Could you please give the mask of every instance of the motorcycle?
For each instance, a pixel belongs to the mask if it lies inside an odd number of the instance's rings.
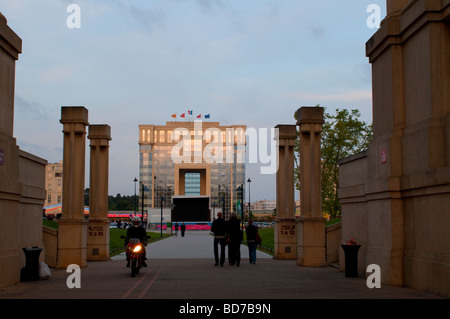
[[[129,243],[128,242],[126,250],[127,249],[126,253],[129,259],[131,272],[131,277],[135,277],[135,275],[139,273],[139,271],[143,266],[142,267],[143,258],[143,254],[145,250],[144,246],[138,238],[130,238]],[[121,238],[125,239],[125,236],[121,236]],[[147,239],[151,237],[147,236]]]

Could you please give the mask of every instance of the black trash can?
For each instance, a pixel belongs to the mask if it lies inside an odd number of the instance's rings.
[[[358,277],[358,251],[361,246],[362,245],[348,245],[342,244],[341,247],[343,248],[345,256],[345,276],[348,277]]]
[[[22,249],[24,252],[26,259],[26,265],[25,267],[21,269],[21,281],[36,281],[40,279],[39,272],[39,257],[42,250],[42,248],[35,246],[31,247],[23,248]]]

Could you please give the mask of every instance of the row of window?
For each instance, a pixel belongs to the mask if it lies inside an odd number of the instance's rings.
[[[190,131],[186,129],[176,129],[175,131],[169,130],[141,130],[141,142],[154,143],[167,143],[178,142],[182,136],[190,135],[194,141],[206,141],[206,143],[210,143],[212,141],[222,141],[222,143],[233,143],[241,145],[245,145],[245,131],[242,129],[228,129],[225,131],[215,128],[211,128],[204,131]]]
[[[54,204],[60,204],[62,201],[62,196],[63,195],[59,194],[57,196],[57,202]],[[48,194],[47,197],[47,203],[50,204],[52,203],[52,194]]]

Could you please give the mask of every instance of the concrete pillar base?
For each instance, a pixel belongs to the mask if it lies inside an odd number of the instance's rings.
[[[68,221],[60,220],[58,223],[58,258],[56,268],[67,268],[68,265],[75,264],[82,268],[87,266],[86,242],[87,238],[87,228],[88,224],[86,220],[74,220]]]
[[[297,224],[298,234],[297,265],[304,266],[310,266],[315,267],[327,265],[326,259],[325,226],[325,219],[320,217],[300,217]]]
[[[278,218],[275,220],[274,235],[274,259],[293,260],[297,260],[297,220],[294,218]]]
[[[109,226],[110,222],[107,220],[89,220],[87,234],[87,261],[100,261],[109,260],[110,256],[109,252],[110,244],[110,231]]]

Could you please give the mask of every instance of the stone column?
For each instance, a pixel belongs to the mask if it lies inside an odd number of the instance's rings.
[[[295,125],[278,125],[274,128],[278,129],[278,161],[279,167],[276,176],[276,199],[277,217],[275,220],[274,245],[274,259],[297,259],[297,240],[296,223],[294,205],[294,145],[297,134]]]
[[[109,142],[111,139],[110,126],[106,125],[89,125],[89,131],[88,138],[90,141],[90,188],[89,205],[90,215],[88,224],[87,251],[87,260],[109,260],[109,255],[110,234],[109,231],[109,221],[107,216],[108,208],[108,194]]]
[[[401,10],[410,0],[387,0],[386,6],[387,15],[395,14],[399,14]]]
[[[63,125],[64,140],[63,161],[63,192],[62,217],[59,222],[58,237],[58,253],[57,268],[65,268],[71,264],[76,264],[81,267],[86,266],[86,254],[87,222],[84,217],[84,199],[85,177],[85,153],[86,127],[88,124],[88,110],[83,107],[61,107],[61,121]]]
[[[321,194],[321,145],[320,136],[324,122],[323,115],[323,108],[319,107],[302,107],[296,112],[297,125],[299,125],[300,137],[300,199],[301,215],[298,222],[298,255],[297,264],[304,266],[322,266],[326,265],[325,219],[322,215]]]

